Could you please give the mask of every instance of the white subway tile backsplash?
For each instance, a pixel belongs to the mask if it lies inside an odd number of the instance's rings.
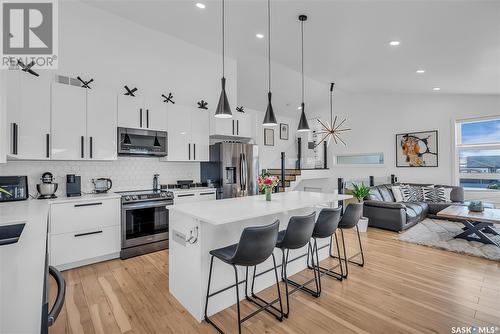
[[[162,184],[173,183],[181,179],[191,179],[195,182],[199,182],[200,176],[200,164],[196,162],[160,162],[158,158],[128,157],[120,157],[115,161],[10,161],[6,164],[0,164],[0,175],[27,175],[30,189],[30,194],[36,195],[36,184],[41,182],[40,180],[41,174],[48,171],[54,175],[59,186],[57,194],[60,195],[65,193],[66,174],[75,174],[81,176],[82,188],[83,193],[92,191],[93,187],[91,180],[95,178],[103,177],[112,179],[113,183],[112,191],[120,191],[146,189],[152,189],[153,174],[160,174],[160,181]]]

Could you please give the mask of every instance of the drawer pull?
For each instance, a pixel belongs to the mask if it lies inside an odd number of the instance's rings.
[[[215,195],[215,192],[208,192],[206,193],[200,193],[200,195]]]
[[[95,206],[101,205],[104,203],[100,202],[95,202],[97,203],[91,203],[79,204],[75,204],[74,207],[80,207]]]
[[[191,197],[196,195],[194,194],[183,194],[181,195],[176,196],[178,197]]]
[[[89,232],[85,233],[75,234],[74,237],[78,237],[90,235],[103,233],[103,231],[101,230],[97,231]]]

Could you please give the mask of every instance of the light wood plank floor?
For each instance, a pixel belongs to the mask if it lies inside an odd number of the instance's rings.
[[[367,264],[364,268],[350,266],[351,271],[348,279],[341,282],[324,276],[322,296],[316,299],[299,291],[291,296],[291,317],[281,323],[263,312],[243,324],[243,333],[451,333],[451,326],[500,326],[500,263],[406,243],[395,240],[398,234],[371,228],[363,237]],[[168,292],[168,253],[164,251],[126,260],[114,260],[63,272],[67,285],[67,292],[65,305],[56,324],[49,329],[51,334],[64,333],[215,333],[212,327],[204,323],[198,324]],[[214,318],[227,333],[234,333],[236,328],[236,308],[232,307],[217,314]],[[304,271],[292,278],[299,280],[311,277],[309,272]],[[243,301],[242,314],[247,314],[254,307]],[[274,296],[275,289],[268,289],[261,294],[269,298]],[[354,245],[354,234],[348,233],[348,245]],[[328,265],[329,259],[321,264]]]

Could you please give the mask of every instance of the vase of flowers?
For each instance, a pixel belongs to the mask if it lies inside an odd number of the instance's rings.
[[[263,173],[258,179],[257,181],[259,186],[260,191],[265,193],[266,201],[271,201],[271,196],[273,188],[274,188],[278,185],[279,181],[278,177],[269,175],[268,173]]]

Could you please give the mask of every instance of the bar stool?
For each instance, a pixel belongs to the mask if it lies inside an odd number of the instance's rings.
[[[279,219],[272,224],[265,226],[248,227],[243,230],[238,243],[228,246],[210,251],[211,259],[208,282],[204,316],[206,321],[222,334],[223,332],[217,325],[210,320],[207,314],[208,304],[209,298],[229,288],[225,288],[214,293],[210,294],[210,287],[214,257],[234,267],[235,277],[235,284],[229,287],[235,286],[236,291],[238,322],[238,333],[241,333],[241,324],[263,310],[268,311],[279,320],[283,321],[283,310],[276,263],[273,251],[277,240],[279,227]],[[267,302],[261,299],[265,304],[264,306],[249,298],[247,293],[248,279],[248,267],[254,266],[254,277],[255,275],[255,266],[267,260],[271,255],[273,259],[278,298],[271,302]],[[258,305],[259,308],[241,320],[239,298],[239,286],[237,266],[242,266],[246,267],[245,294],[248,299]],[[279,301],[280,309],[271,306],[277,301]],[[275,314],[269,310],[270,307],[280,313]],[[253,292],[253,283],[252,285],[252,294]]]
[[[320,264],[318,252],[317,239],[330,238],[329,249],[329,253],[332,254],[333,235],[335,239],[337,251],[340,255],[339,242],[336,233],[339,223],[341,215],[341,208],[326,208],[321,210],[315,225],[312,236],[314,242],[312,248],[311,257],[316,256],[316,269],[313,264],[309,264],[309,259],[310,253],[308,248],[307,258],[308,268],[318,270],[321,274],[318,279],[320,291],[321,293],[321,276],[326,275],[333,277],[342,281],[343,275],[342,263],[340,257],[338,258],[339,264],[330,268],[321,267]],[[339,273],[333,270],[338,267],[340,267],[341,272]]]
[[[364,266],[364,257],[362,245],[360,235],[359,229],[357,225],[359,220],[363,214],[363,203],[350,203],[346,208],[345,212],[340,221],[338,227],[340,229],[343,248],[343,259],[340,258],[340,251],[338,252],[339,256],[338,257],[332,254],[330,254],[331,257],[340,259],[345,262],[345,275],[342,269],[342,277],[347,279],[348,275],[348,263],[352,263],[362,267]],[[360,251],[353,255],[348,258],[346,253],[345,240],[343,230],[346,229],[350,229],[352,228],[356,228],[359,247]],[[361,255],[361,262],[356,262],[351,259]]]
[[[316,212],[314,212],[309,215],[303,216],[295,216],[290,218],[287,229],[279,232],[276,247],[282,250],[282,268],[281,275],[282,279],[285,283],[286,297],[286,312],[284,312],[284,317],[288,318],[290,308],[289,299],[289,295],[299,289],[308,293],[315,297],[320,297],[319,278],[319,273],[314,269],[314,279],[308,281],[302,284],[288,279],[287,270],[290,249],[299,249],[308,244],[308,252],[312,248],[310,240],[314,229]],[[317,287],[315,291],[306,287],[306,286],[314,280]],[[289,292],[288,285],[289,283],[295,287],[295,289]],[[316,268],[316,266],[313,258],[313,267]]]

